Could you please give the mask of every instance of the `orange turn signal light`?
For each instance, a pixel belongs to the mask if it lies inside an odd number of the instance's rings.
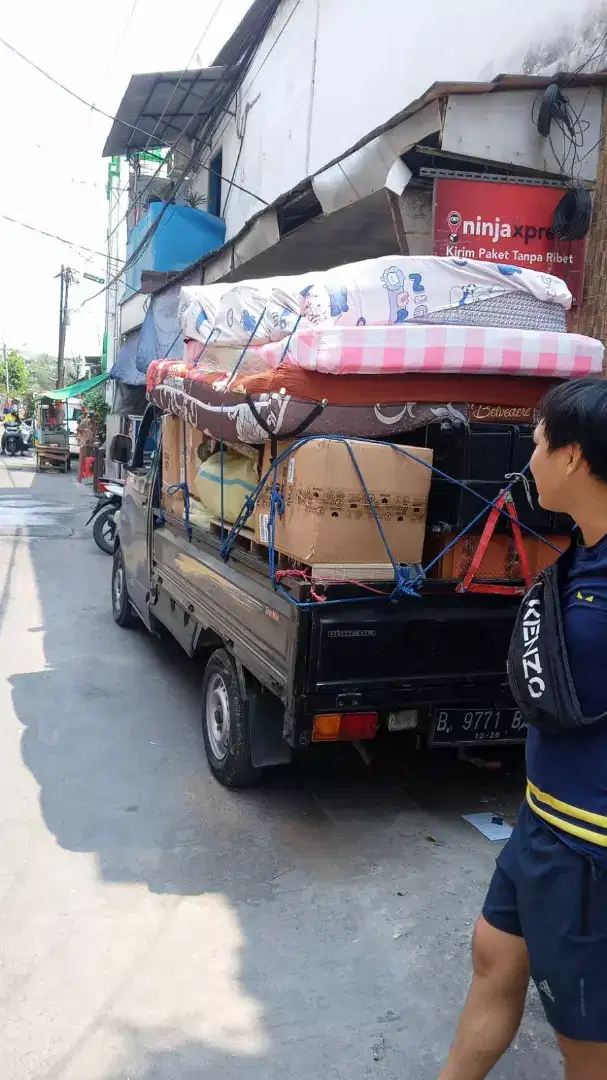
[[[312,736],[312,742],[335,741],[350,741],[374,738],[377,732],[378,722],[378,713],[320,714],[314,717]]]

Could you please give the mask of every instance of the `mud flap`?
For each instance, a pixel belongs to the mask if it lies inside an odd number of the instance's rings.
[[[249,733],[251,760],[254,767],[258,768],[289,764],[292,759],[292,748],[283,738],[284,716],[284,706],[281,701],[268,691],[264,691],[256,681],[246,673],[241,664],[237,660],[236,664],[243,697],[246,701],[249,721]]]

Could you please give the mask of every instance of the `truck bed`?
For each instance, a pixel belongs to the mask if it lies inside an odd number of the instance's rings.
[[[344,601],[301,609],[276,592],[269,582],[267,565],[236,550],[227,564],[221,558],[218,542],[197,530],[189,541],[181,524],[169,521],[154,531],[151,584],[151,612],[166,625],[191,655],[205,644],[227,643],[234,656],[259,683],[282,701],[285,709],[285,736],[293,746],[307,743],[314,715],[346,709],[380,711],[460,704],[465,707],[513,706],[506,687],[505,657],[518,601],[512,598],[430,590],[427,595],[391,602],[375,595],[352,604],[346,588],[340,588]]]

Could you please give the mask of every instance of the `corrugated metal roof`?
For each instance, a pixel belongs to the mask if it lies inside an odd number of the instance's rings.
[[[190,71],[137,74],[132,76],[117,112],[103,151],[103,157],[132,153],[152,147],[172,146],[179,137],[194,138],[208,114],[211,101],[209,94],[227,70],[223,65]]]

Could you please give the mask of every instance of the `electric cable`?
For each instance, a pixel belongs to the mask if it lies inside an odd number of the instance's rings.
[[[188,171],[200,152],[210,131],[217,122],[211,108],[208,122],[198,139],[193,151],[183,168],[181,177],[177,182],[171,194],[171,202],[166,202],[159,216],[146,233],[135,250],[127,260],[123,267],[122,272],[126,271],[142,254],[152,238],[162,225],[168,207],[174,203],[175,196],[187,178]],[[217,96],[223,95],[227,102],[231,99],[246,71],[247,53],[241,67],[245,66],[244,74],[239,68],[236,73],[236,81],[218,90]],[[270,205],[266,200],[221,174],[217,173],[220,178],[230,185],[255,198],[266,206]],[[103,288],[85,299],[82,303],[81,307],[107,290],[117,279],[113,278]],[[257,47],[254,40],[248,47],[247,52],[252,55]],[[211,172],[210,166],[198,163],[202,169]],[[208,108],[209,104],[206,98],[204,104]],[[120,220],[115,227],[119,226]]]
[[[592,211],[592,201],[589,191],[580,185],[569,189],[560,201],[554,211],[552,225],[552,229],[558,239],[562,241],[572,241],[582,239],[587,235],[590,227]]]
[[[258,195],[243,188],[235,182],[233,176],[229,182],[226,177],[221,174],[215,174],[222,180],[229,184],[228,191],[235,187],[266,205],[270,205]],[[142,191],[138,193],[136,202],[140,202],[147,191],[148,191],[164,165],[163,160],[149,179]],[[193,54],[187,64],[189,64],[202,42],[220,7],[217,7],[214,12],[197,44]],[[174,152],[187,127],[191,124],[193,118],[190,118],[186,123],[180,134],[169,148],[168,153]],[[119,220],[111,233],[108,234],[108,239],[112,236],[114,232],[126,218],[132,207],[131,206]],[[301,0],[299,0],[288,19],[279,36],[281,36],[298,6]],[[252,48],[250,44],[245,55],[245,62],[249,52],[252,56],[256,50],[256,46],[254,43]],[[267,19],[264,28],[264,33],[272,20],[275,12],[272,12],[271,18]],[[244,65],[243,78],[246,78],[246,62]],[[209,166],[201,165],[201,168],[210,171]],[[258,70],[262,68],[267,59],[267,55]],[[200,112],[200,106],[195,116]],[[208,105],[206,99],[203,104]],[[187,71],[187,67],[182,74],[182,75]],[[175,194],[173,191],[172,195],[173,199]],[[146,146],[149,146],[149,140]]]
[[[157,220],[143,238],[137,248],[127,260],[123,268],[123,271],[127,269],[140,257],[152,238],[162,225],[162,220],[170,203],[166,203]],[[185,181],[189,169],[204,143],[210,124],[209,124],[199,139],[193,153],[183,169],[181,177],[171,192],[171,200],[174,202],[175,197],[180,187]],[[227,178],[220,174],[216,174],[229,185],[228,190],[230,190],[234,187],[255,198],[267,206],[269,204],[257,194],[249,191],[234,181],[234,174],[228,182]],[[247,49],[239,67],[243,67],[242,79],[246,76],[247,67],[246,64],[247,60],[252,57],[257,47],[254,39],[253,42],[248,44]],[[137,201],[140,201],[145,193],[149,188],[165,163],[161,162],[155,172],[149,180],[142,192],[138,193]],[[235,86],[229,85],[227,95],[223,95],[229,101],[234,90],[237,90],[241,78],[240,69],[237,73],[238,81]],[[108,233],[107,238],[109,240],[116,230],[129,214],[131,207],[129,207],[116,224],[111,233]],[[187,128],[192,122],[192,118],[189,118],[183,130],[173,144],[169,152],[174,151],[179,141]],[[299,4],[302,0],[299,0],[281,31],[280,37],[284,31]],[[276,11],[272,11],[271,15],[266,21],[264,28],[264,32],[270,24]],[[84,300],[82,306],[100,294],[99,291]],[[214,124],[217,122],[214,118],[212,108],[209,111],[210,122]],[[102,292],[109,288],[115,282],[116,277],[108,282]],[[197,115],[204,103],[208,108],[209,102],[206,98],[200,105],[195,116]],[[204,165],[199,166],[209,172],[211,171],[209,166]],[[204,36],[204,32],[197,46],[198,48]],[[267,59],[266,55],[259,71]],[[206,32],[212,20],[210,20],[205,31]]]
[[[9,222],[62,243],[74,249],[88,252],[92,255],[97,255],[106,260],[107,254],[91,249],[87,246],[69,241],[57,235],[41,229],[2,213],[0,217]]]
[[[579,155],[584,145],[584,136],[590,124],[582,119],[590,91],[589,87],[580,112],[576,113],[561,86],[554,82],[543,93],[537,116],[536,109],[539,97],[535,99],[531,112],[531,119],[541,135],[548,139],[555,160],[559,168],[560,175],[567,190],[555,209],[552,222],[552,229],[557,239],[565,242],[583,239],[589,231],[592,214],[592,200],[589,191],[579,180],[580,167],[584,158]],[[560,131],[563,141],[563,158],[557,153],[552,134],[554,126]],[[574,175],[578,166],[578,176]]]
[[[0,36],[0,43],[54,84],[91,110],[114,122],[122,125],[133,131],[138,132],[150,138],[152,133],[135,124],[130,123],[100,108],[88,101],[38,65],[6,40]],[[240,190],[267,206],[268,202],[257,194],[239,185],[233,184]],[[181,134],[170,149],[174,150]],[[200,165],[204,170],[209,171],[208,166]],[[221,175],[220,179],[228,181],[227,177]],[[190,118],[186,127],[191,123],[192,118]],[[206,98],[203,105],[208,106]]]
[[[164,118],[172,100],[188,71],[191,63],[223,4],[224,0],[217,0],[216,5],[202,33],[189,58],[177,82],[174,86],[168,99],[154,125],[153,131],[149,137],[143,152],[148,150],[151,140],[154,136],[159,125]]]

